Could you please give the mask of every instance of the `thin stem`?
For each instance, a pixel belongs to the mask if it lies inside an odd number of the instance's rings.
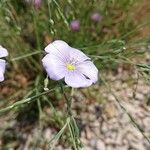
[[[53,150],[57,142],[65,130],[67,126],[70,121],[70,118],[67,118],[67,120],[65,124],[61,130],[48,142],[49,147],[50,146],[50,150]],[[50,144],[51,144],[52,145],[50,145]]]
[[[11,105],[6,107],[7,108],[0,109],[0,114],[11,110],[12,109],[18,106],[23,104],[32,102],[36,100],[36,98],[41,97],[41,96],[49,93],[53,91],[55,91],[56,88],[59,88],[57,87],[54,88],[52,89],[38,94],[34,96],[28,98],[18,101]]]
[[[39,51],[41,47],[39,34],[37,26],[37,22],[38,18],[37,19],[37,14],[34,8],[33,9],[33,17],[34,27],[36,39],[37,47],[37,48]]]
[[[68,126],[70,133],[73,145],[75,150],[79,150],[80,149],[79,134],[79,130],[76,122],[72,114],[72,108],[71,110],[72,104],[72,100],[74,92],[74,88],[71,89],[71,94],[69,98],[67,96],[65,93],[62,82],[60,84],[61,90],[63,94],[67,104],[67,112],[70,119],[70,123],[69,121]]]
[[[140,132],[150,145],[150,139],[146,136],[141,128],[136,122],[134,119],[126,109],[120,102],[120,101],[116,95],[112,92],[111,88],[107,83],[104,78],[103,79],[101,74],[101,78],[105,85],[109,90],[109,91],[113,96],[120,107],[127,115],[130,119],[130,120],[132,123]]]
[[[79,150],[77,148],[75,139],[74,134],[71,127],[71,125],[68,121],[68,127],[71,135],[71,139],[72,139],[75,150]]]
[[[131,31],[127,33],[126,34],[121,36],[120,39],[123,39],[136,32],[143,27],[149,25],[150,24],[149,20],[148,22],[141,24]]]
[[[57,1],[55,0],[52,1],[56,4],[57,8],[58,11],[63,20],[69,30],[69,24],[66,18],[63,13],[62,13],[59,5]]]
[[[40,97],[37,98],[37,103],[39,111],[39,119],[40,129],[41,127],[41,123],[42,109],[40,99]],[[40,75],[38,75],[35,83],[36,91],[36,95],[40,94],[39,93],[39,87],[38,89],[39,85],[38,87],[40,80]]]
[[[62,82],[60,84],[61,91],[66,101],[67,105],[67,112],[69,116],[72,116],[72,112],[71,108],[72,104],[72,100],[73,92],[73,87],[71,91],[71,96],[68,98],[64,90],[64,88]]]
[[[40,50],[35,50],[37,51],[33,52],[19,56],[11,59],[10,61],[13,61],[11,62],[23,59],[37,54],[44,53],[44,51]],[[104,52],[99,55],[88,55],[88,56],[101,59],[108,59],[112,56],[110,55],[115,53],[114,52],[113,50],[109,51],[111,50]],[[101,43],[103,44],[91,45],[85,47],[81,47],[78,49],[84,49],[93,48],[91,47],[95,48],[95,47],[99,48],[105,45],[107,43]],[[129,43],[129,48],[131,46]],[[126,47],[127,48],[128,48],[127,44]],[[132,55],[132,52],[131,53]]]
[[[11,61],[11,62],[24,59],[25,58],[38,54],[43,53],[43,51],[39,50],[40,51],[31,52],[31,53],[20,55],[22,56],[15,57],[9,60]]]

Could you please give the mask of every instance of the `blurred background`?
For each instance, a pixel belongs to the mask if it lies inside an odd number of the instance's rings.
[[[44,55],[44,48],[51,42],[57,39],[66,41],[70,46],[78,48],[91,57],[95,64],[99,70],[99,82],[89,88],[81,89],[76,89],[73,98],[73,102],[72,109],[80,131],[80,139],[83,145],[82,150],[150,150],[150,107],[150,28],[150,0],[66,0],[0,0],[0,45],[8,49],[9,55],[7,58],[7,67],[5,75],[5,81],[0,83],[0,150],[50,150],[49,142],[54,135],[60,131],[65,123],[66,115],[66,106],[64,98],[61,93],[59,88],[55,88],[53,92],[37,97],[31,102],[18,104],[8,111],[3,111],[7,106],[11,106],[16,102],[42,93],[44,89],[46,74],[42,66],[41,61]],[[68,150],[73,149],[69,133],[65,131],[55,145],[54,150]],[[49,80],[47,88],[52,89],[57,86],[57,82]],[[64,91],[69,95],[71,89],[68,88]]]

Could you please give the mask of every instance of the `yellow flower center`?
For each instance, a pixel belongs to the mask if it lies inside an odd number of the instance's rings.
[[[71,64],[67,64],[66,66],[68,70],[68,71],[72,71],[75,70],[75,66]]]

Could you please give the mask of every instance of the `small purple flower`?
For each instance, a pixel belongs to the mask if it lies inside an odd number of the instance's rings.
[[[56,40],[48,45],[45,49],[46,52],[48,53],[42,60],[43,65],[49,77],[54,80],[60,80],[64,78],[65,83],[69,86],[76,88],[83,87],[87,87],[91,85],[97,81],[98,79],[98,70],[93,63],[89,57],[79,50],[71,47],[65,42],[60,40]]]
[[[39,9],[41,6],[42,0],[33,0],[33,4],[36,9]]]
[[[78,20],[73,20],[72,22],[71,20],[70,27],[72,31],[78,31],[80,28],[80,21]]]
[[[6,66],[6,61],[2,59],[0,59],[0,81],[1,83],[4,79],[4,75]],[[8,56],[8,51],[0,45],[0,58]]]
[[[93,15],[92,13],[91,19],[92,21],[97,23],[97,22],[101,21],[102,17],[99,13],[94,13]]]
[[[41,7],[42,1],[43,0],[25,0],[25,2],[29,3],[27,4],[31,4],[37,9],[39,9]]]

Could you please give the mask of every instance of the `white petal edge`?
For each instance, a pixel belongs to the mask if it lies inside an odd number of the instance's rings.
[[[0,45],[0,58],[8,56],[8,52],[7,49],[6,49]]]
[[[74,48],[71,47],[70,51],[69,52],[70,58],[71,60],[76,62],[77,63],[82,62],[86,60],[90,60],[90,58],[84,54],[81,50]]]
[[[73,71],[71,72],[72,71],[68,72],[65,76],[65,83],[69,86],[73,87],[74,88],[86,87],[91,86],[92,82],[92,81],[88,79],[83,75],[79,72],[77,71]]]
[[[94,64],[92,63],[94,62],[89,61],[85,61],[81,63],[76,66],[76,68],[79,72],[83,74],[91,80],[92,80],[93,83],[96,83],[98,79],[98,70]]]
[[[62,61],[56,56],[52,54],[47,54],[42,60],[43,66],[45,69],[49,77],[53,80],[59,80],[63,78],[64,78],[65,74],[66,74],[66,70],[64,62]]]
[[[45,50],[47,53],[55,55],[64,61],[66,61],[67,63],[69,56],[69,52],[71,48],[67,43],[61,40],[57,40],[53,42],[48,45],[45,49]]]
[[[67,48],[69,45],[65,42],[61,40],[55,40],[55,41],[51,43],[47,46],[46,45],[45,51],[48,53],[50,53],[58,49],[63,49],[63,50]]]
[[[4,79],[4,75],[6,66],[6,61],[1,59],[0,60],[0,81],[1,83]]]

